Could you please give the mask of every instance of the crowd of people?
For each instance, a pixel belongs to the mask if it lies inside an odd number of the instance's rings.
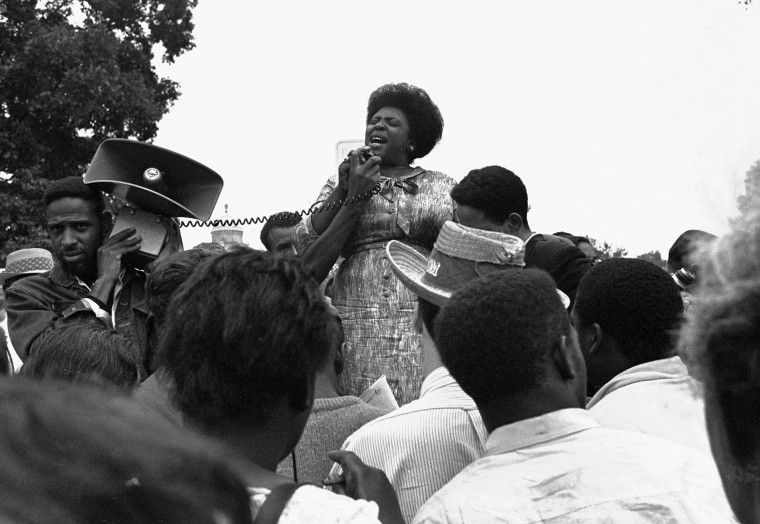
[[[444,117],[425,91],[409,84],[387,84],[369,95],[364,146],[353,151],[326,182],[308,216],[273,214],[260,234],[266,252],[243,246],[184,249],[176,222],[165,220],[166,239],[156,259],[138,256],[142,238],[133,227],[111,235],[112,219],[102,194],[77,175],[51,182],[40,205],[54,252],[28,248],[9,254],[0,277],[4,295],[0,396],[0,520],[11,522],[335,522],[339,523],[572,522],[760,522],[760,215],[746,218],[724,237],[689,229],[672,244],[666,269],[641,259],[600,259],[588,238],[561,231],[553,234],[532,231],[528,219],[528,190],[518,175],[500,165],[475,168],[460,180],[415,165],[440,142]]]

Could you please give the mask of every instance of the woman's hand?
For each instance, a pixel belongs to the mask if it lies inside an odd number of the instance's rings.
[[[367,193],[371,191],[379,181],[380,177],[380,169],[379,165],[381,161],[380,156],[372,156],[364,162],[363,158],[363,154],[371,151],[369,147],[365,146],[352,151],[349,155],[348,191],[348,197],[353,198]],[[340,168],[339,170],[339,180],[340,178]]]

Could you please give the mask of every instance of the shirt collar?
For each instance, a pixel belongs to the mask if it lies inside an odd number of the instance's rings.
[[[526,244],[532,240],[533,238],[538,236],[542,234],[540,233],[534,232],[525,240],[525,244]]]
[[[569,408],[556,411],[496,428],[489,436],[486,445],[486,456],[501,454],[540,444],[593,428],[600,427],[598,423],[588,411],[578,408]]]
[[[436,390],[444,388],[451,385],[458,385],[445,366],[441,366],[432,371],[425,379],[422,384],[420,394],[420,398]]]

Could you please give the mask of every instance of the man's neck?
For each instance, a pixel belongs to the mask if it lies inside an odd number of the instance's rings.
[[[315,381],[315,399],[326,398],[336,398],[340,396],[336,385],[337,381],[337,376],[334,380],[326,373],[318,372]]]
[[[516,236],[522,240],[523,242],[527,243],[528,241],[532,236],[536,234],[530,229],[526,227],[522,227],[517,231],[515,235]]]
[[[280,457],[283,453],[282,444],[282,439],[273,437],[271,433],[264,431],[258,431],[251,429],[236,428],[227,430],[220,438],[223,442],[245,458],[263,468],[271,472],[275,472]]]
[[[551,390],[547,388],[511,396],[506,399],[498,399],[485,404],[477,403],[488,433],[493,432],[496,428],[568,408],[583,408],[572,394],[562,389]]]

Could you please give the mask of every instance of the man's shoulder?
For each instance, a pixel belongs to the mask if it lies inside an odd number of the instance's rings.
[[[529,256],[542,259],[571,258],[587,258],[581,250],[575,245],[553,238],[548,238],[543,235],[535,235],[526,245],[526,261]]]
[[[15,296],[36,296],[41,295],[45,296],[50,295],[60,298],[62,296],[70,298],[77,298],[76,293],[69,290],[70,286],[65,281],[65,273],[61,278],[60,271],[53,270],[25,277],[18,280],[12,284],[6,292],[6,296],[11,299]]]
[[[335,398],[322,398],[316,399],[312,411],[311,418],[331,424],[336,420],[343,421],[350,421],[354,424],[358,423],[359,427],[390,412],[386,409],[382,409],[365,402],[358,397],[350,396],[343,396]]]
[[[568,514],[588,515],[588,507],[623,514],[639,513],[642,501],[660,505],[665,512],[670,508],[711,506],[720,514],[725,503],[717,470],[709,459],[696,451],[662,439],[628,431],[598,427],[568,437],[532,447],[527,453],[518,451],[489,455],[473,461],[432,497],[419,511],[414,522],[430,522],[447,521],[441,516],[460,515],[475,517],[490,508],[506,514],[514,514],[516,520],[526,520],[533,510],[546,515],[560,510]],[[512,493],[507,500],[498,493]],[[568,494],[570,489],[573,496],[558,498],[561,494]]]
[[[389,444],[402,441],[407,445],[415,442],[430,443],[430,437],[438,431],[445,431],[449,434],[459,432],[470,431],[475,432],[472,426],[476,424],[483,424],[476,409],[467,409],[457,405],[437,405],[433,406],[421,399],[412,402],[398,409],[386,414],[367,423],[351,435],[347,440],[353,447],[364,446],[375,446],[379,443]]]
[[[50,276],[50,271],[46,271],[46,272],[28,276],[15,281],[5,292],[14,292],[12,291],[33,289],[42,285],[51,285],[52,283]]]

